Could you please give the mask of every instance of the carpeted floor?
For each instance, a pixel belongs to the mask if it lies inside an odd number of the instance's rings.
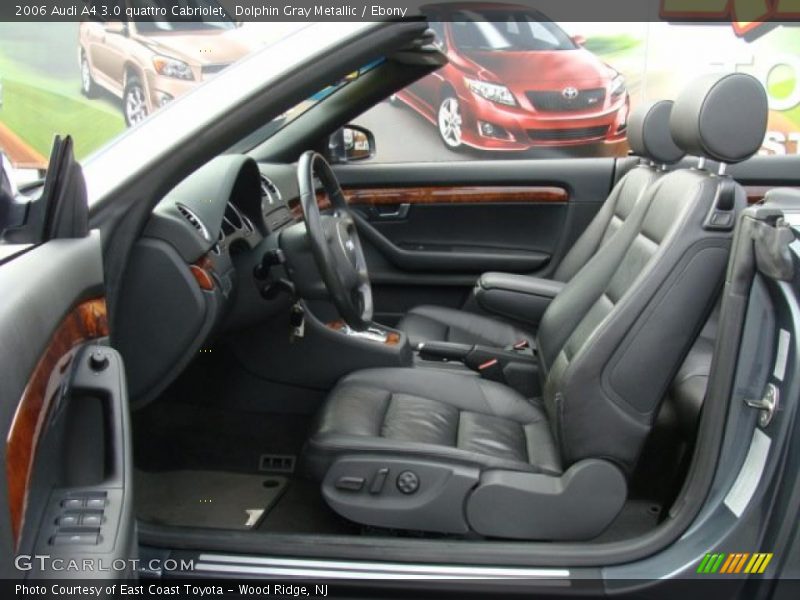
[[[180,470],[152,472],[137,470],[135,474],[135,500],[137,516],[140,520],[163,525],[242,530],[255,530],[280,499],[287,487],[287,478],[273,475],[255,475],[217,471]]]

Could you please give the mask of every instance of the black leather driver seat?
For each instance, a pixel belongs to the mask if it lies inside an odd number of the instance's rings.
[[[644,104],[633,111],[629,120],[628,139],[633,153],[641,158],[640,164],[626,174],[615,186],[597,214],[560,263],[552,276],[553,281],[567,283],[586,264],[602,245],[609,241],[624,223],[645,191],[665,172],[664,167],[678,162],[685,154],[673,141],[669,129],[669,119],[673,102],[665,100]],[[533,339],[533,335],[523,327],[498,317],[481,315],[475,312],[432,305],[423,305],[411,309],[397,326],[406,333],[413,347],[428,341],[436,341],[504,347],[524,339]]]
[[[323,496],[334,511],[355,522],[385,527],[527,539],[575,540],[595,537],[616,517],[627,496],[627,481],[675,373],[713,307],[724,276],[736,215],[746,203],[745,191],[729,178],[697,169],[681,169],[665,175],[647,191],[618,231],[566,285],[544,314],[537,340],[543,398],[529,401],[506,386],[484,380],[475,375],[424,369],[382,369],[357,372],[344,379],[331,393],[321,411],[316,430],[308,442],[304,459],[312,474],[321,479]],[[739,162],[756,153],[766,130],[767,102],[763,87],[749,75],[701,78],[677,99],[670,121],[674,138],[686,151],[722,162]]]

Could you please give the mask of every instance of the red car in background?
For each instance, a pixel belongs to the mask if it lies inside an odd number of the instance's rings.
[[[539,146],[559,146],[622,141],[625,137],[629,107],[629,96],[623,76],[582,46],[583,39],[570,37],[558,25],[532,9],[513,5],[459,4],[428,14],[439,45],[449,58],[448,65],[398,93],[397,97],[435,124],[445,145],[453,150],[468,146],[485,150],[525,150]]]

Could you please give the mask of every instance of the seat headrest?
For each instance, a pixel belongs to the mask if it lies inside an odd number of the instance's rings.
[[[637,155],[644,158],[648,158],[659,164],[676,164],[686,153],[673,141],[670,130],[670,116],[673,105],[673,101],[663,100],[647,103],[639,106],[631,113],[628,124],[628,131],[627,138],[632,151]]]
[[[701,77],[689,85],[678,97],[672,111],[670,122],[673,140],[687,153],[725,163],[736,163],[746,160],[756,153],[763,143],[766,131],[768,115],[768,100],[763,85],[755,78],[742,72],[725,75],[714,74]]]

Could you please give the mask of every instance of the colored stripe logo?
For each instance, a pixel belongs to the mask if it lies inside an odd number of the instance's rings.
[[[696,573],[701,574],[763,574],[773,557],[773,553],[707,553],[697,567]]]

